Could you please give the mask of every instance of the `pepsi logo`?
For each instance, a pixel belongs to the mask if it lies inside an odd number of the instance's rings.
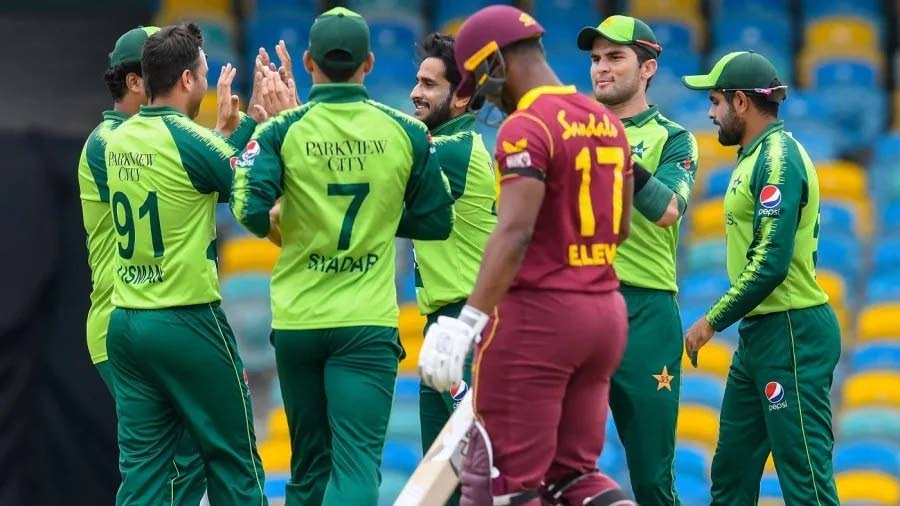
[[[778,403],[782,401],[784,397],[784,390],[781,384],[773,381],[766,384],[765,388],[765,392],[766,396],[770,403],[774,404]]]
[[[760,193],[759,199],[762,206],[767,209],[773,208],[779,205],[782,199],[781,193],[778,187],[774,185],[766,185]]]
[[[260,146],[256,140],[251,140],[246,146],[242,158],[245,162],[255,157],[259,154],[260,150]]]
[[[234,171],[238,162],[238,157],[234,156],[229,159],[229,164],[231,169]]]
[[[458,386],[450,390],[450,394],[454,401],[461,401],[465,396],[469,389],[467,383],[463,380],[461,380]]]

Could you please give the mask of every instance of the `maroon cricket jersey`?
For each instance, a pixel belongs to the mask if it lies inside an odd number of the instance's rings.
[[[623,125],[610,111],[593,99],[577,93],[574,86],[536,88],[522,97],[515,112],[503,123],[498,133],[495,155],[501,177],[501,200],[503,186],[511,184],[523,177],[535,177],[545,180],[546,192],[535,226],[534,233],[512,287],[599,293],[615,290],[620,285],[613,266],[623,214],[623,180],[632,177],[630,150]]]

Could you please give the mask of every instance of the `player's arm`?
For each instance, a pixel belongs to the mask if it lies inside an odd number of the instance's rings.
[[[396,235],[400,237],[421,240],[442,240],[448,238],[451,232],[453,221],[452,199],[449,183],[441,169],[439,161],[429,135],[424,125],[415,124],[411,126],[403,125],[412,144],[413,156],[413,164],[407,184],[404,197],[404,208]]]
[[[620,224],[618,240],[618,244],[622,244],[629,236],[633,210],[632,211],[634,191],[634,175],[635,165],[627,155],[630,151],[630,147],[626,142],[623,149],[626,154],[625,159],[625,165],[623,173],[622,202],[622,215],[620,219]],[[622,128],[623,133],[625,128]]]
[[[711,327],[717,331],[723,330],[742,318],[764,301],[787,276],[792,259],[796,232],[801,211],[808,201],[808,183],[803,165],[796,146],[782,139],[774,138],[769,142],[775,143],[764,148],[765,152],[760,154],[756,163],[750,185],[755,201],[753,228],[753,239],[747,254],[748,262],[740,275],[727,292],[705,315]],[[773,188],[781,194],[781,202],[766,208],[762,203],[762,191],[773,192]]]
[[[218,193],[218,202],[222,203],[227,202],[231,191],[233,173],[229,165],[229,160],[238,150],[226,141],[224,137],[217,132],[204,128],[181,116],[166,116],[164,120],[174,140],[180,156],[183,166],[196,190],[202,194]]]
[[[669,137],[664,146],[659,164],[654,175],[635,163],[635,192],[634,203],[637,210],[646,218],[661,227],[668,227],[676,223],[686,210],[693,185],[699,156],[696,142],[689,132],[682,130]]]
[[[250,116],[242,112],[241,112],[237,129],[232,134],[226,138],[227,142],[233,147],[235,151],[242,151],[251,138],[255,130],[258,125],[257,121]]]
[[[232,211],[238,222],[257,237],[269,237],[273,242],[280,243],[280,228],[273,233],[273,224],[277,224],[281,214],[277,211],[273,217],[272,212],[277,200],[283,193],[283,165],[280,151],[289,123],[283,114],[260,126],[243,152],[234,159],[234,183],[230,203]]]

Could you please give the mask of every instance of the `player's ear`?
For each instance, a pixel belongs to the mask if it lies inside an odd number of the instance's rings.
[[[190,69],[186,69],[182,72],[180,81],[182,86],[185,90],[189,90],[191,87],[195,78],[192,71]]]
[[[144,94],[143,79],[135,73],[129,73],[126,77],[125,84],[129,91],[140,94]]]
[[[650,79],[656,74],[658,67],[658,61],[655,59],[649,59],[642,64],[641,69],[641,77],[646,80]]]
[[[454,91],[452,98],[452,107],[457,110],[465,111],[467,108],[471,100],[471,96],[465,97],[459,97]]]
[[[732,101],[732,105],[735,111],[741,114],[745,113],[749,107],[749,97],[742,91],[736,91],[733,97]]]
[[[305,51],[303,55],[303,63],[305,70],[311,75],[314,71],[313,61],[310,55],[309,51]]]
[[[375,62],[375,56],[373,52],[369,52],[367,58],[363,63],[363,70],[364,74],[369,74],[373,70]]]

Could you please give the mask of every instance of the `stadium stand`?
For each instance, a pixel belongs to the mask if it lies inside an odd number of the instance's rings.
[[[551,63],[562,78],[589,92],[588,61],[573,47],[576,30],[615,12],[642,17],[651,24],[665,49],[649,94],[668,116],[695,132],[701,155],[694,200],[682,225],[679,283],[683,323],[687,328],[726,288],[722,198],[728,186],[737,149],[719,146],[705,96],[685,91],[678,80],[681,75],[709,68],[718,57],[733,50],[754,49],[770,57],[791,89],[781,111],[787,127],[805,146],[818,169],[822,198],[818,259],[819,282],[828,293],[844,328],[844,351],[833,390],[836,435],[835,468],[841,501],[900,505],[900,165],[900,90],[895,90],[894,39],[889,28],[898,26],[895,9],[883,0],[636,0],[614,2],[534,0],[535,16],[548,30],[545,41]],[[309,0],[161,0],[158,23],[188,18],[202,20],[211,64],[233,60],[241,66],[245,94],[252,62],[260,45],[270,49],[284,38],[299,62],[314,15],[334,3]],[[414,45],[421,35],[435,29],[453,33],[467,15],[490,2],[482,0],[351,0],[344,3],[369,17],[377,66],[368,80],[373,97],[408,112],[408,95],[415,67]],[[737,338],[736,326],[718,335],[704,350],[699,369],[693,369],[685,358],[676,461],[676,485],[684,505],[709,504],[709,469],[718,433],[718,411]],[[227,309],[247,363],[255,372],[275,371],[268,340],[266,280],[279,252],[266,242],[246,235],[224,211],[219,224],[222,237],[220,266]],[[401,300],[400,334],[409,357],[401,364],[384,458],[381,504],[390,505],[422,455],[419,441],[417,360],[424,320],[416,309],[409,244],[401,240],[398,256],[397,292]],[[283,495],[290,462],[289,437],[276,386],[263,387],[274,407],[260,414],[260,450],[267,473],[267,490],[275,500]],[[623,451],[611,419],[599,467],[627,487],[628,479]],[[760,504],[782,504],[781,489],[770,457],[760,489]],[[215,96],[212,92],[201,108],[200,122],[211,126],[215,117]],[[310,82],[298,65],[298,88],[305,99]],[[480,126],[491,145],[496,132]],[[615,10],[600,10],[607,3],[619,5]]]

